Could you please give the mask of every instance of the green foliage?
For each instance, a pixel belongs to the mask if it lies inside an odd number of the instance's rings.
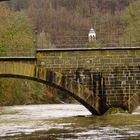
[[[0,52],[5,52],[5,55],[3,56],[6,56],[6,52],[16,52],[20,50],[23,51],[31,49],[33,46],[33,37],[32,30],[31,26],[27,17],[23,11],[17,12],[12,11],[9,9],[1,5],[0,6]],[[28,83],[28,81],[24,80],[20,81],[22,80],[4,79],[0,79],[0,105],[6,105],[21,104],[25,104],[32,103],[36,101],[35,98],[33,101],[32,97],[35,92],[39,87],[40,90],[40,86],[39,83],[36,87],[36,84],[33,82],[29,82],[29,86],[25,83]],[[42,91],[41,89],[40,92]]]
[[[125,23],[126,27],[123,35],[121,39],[122,40],[126,42],[130,42],[132,46],[134,44],[135,46],[139,46],[140,44],[140,1],[138,0],[134,2],[127,7],[124,13],[123,19]]]
[[[22,50],[31,49],[29,48],[33,47],[33,37],[31,25],[30,25],[28,20],[23,11],[21,12],[14,12],[1,6],[0,7],[0,41],[0,50],[3,51],[13,51]]]
[[[0,52],[5,52],[5,56],[6,56],[6,52],[13,52],[21,50],[22,51],[28,50],[32,48],[33,46],[33,35],[31,26],[29,21],[24,11],[12,11],[4,6],[0,5]],[[24,104],[28,104],[49,103],[53,103],[55,102],[60,103],[58,96],[54,94],[52,98],[48,98],[47,92],[46,85],[44,85],[26,80],[8,79],[0,79],[0,105],[7,105]],[[45,47],[44,45],[49,44],[49,47],[53,47],[52,46],[49,40],[49,35],[44,32],[41,32],[38,38],[38,45]],[[15,6],[10,6],[11,9],[18,10],[15,5],[17,4],[17,7],[20,6],[17,2],[20,2],[16,0],[10,3]],[[20,3],[21,5],[21,0]]]
[[[36,82],[20,79],[0,79],[0,105],[15,105],[20,104],[18,105],[25,104],[30,104],[47,103],[48,101],[48,100],[46,92],[46,86],[38,83]]]
[[[1,80],[0,78],[0,106],[5,105],[13,105],[36,104],[53,103],[61,103],[61,101],[65,101],[63,102],[69,101],[68,98],[69,98],[68,94],[65,93],[61,91],[56,89],[52,89],[51,91],[52,96],[50,98],[48,95],[48,89],[46,86],[46,85],[36,82],[27,80],[19,79],[9,79],[11,78],[6,79],[2,78]]]

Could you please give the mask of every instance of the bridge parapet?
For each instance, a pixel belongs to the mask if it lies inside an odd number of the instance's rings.
[[[35,49],[34,48],[30,48],[27,50],[17,50],[5,51],[1,51],[0,54],[0,58],[3,57],[7,57],[11,58],[14,57],[12,58],[19,57],[33,57],[35,54]]]

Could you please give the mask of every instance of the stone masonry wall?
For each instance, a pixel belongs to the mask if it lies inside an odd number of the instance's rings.
[[[67,76],[76,80],[85,85],[95,92],[98,90],[99,92],[99,96],[101,96],[108,106],[118,107],[122,107],[131,111],[135,106],[135,104],[139,104],[140,94],[140,48],[103,48],[99,49],[91,48],[83,49],[71,49],[41,50],[37,50],[37,65],[44,65],[54,71],[58,71],[65,74]]]

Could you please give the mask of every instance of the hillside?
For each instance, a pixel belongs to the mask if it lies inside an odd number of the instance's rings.
[[[41,38],[43,43],[45,43],[50,45],[38,45],[41,47],[81,47],[88,42],[87,35],[91,27],[95,28],[97,34],[97,38],[98,42],[102,45],[111,44],[114,48],[118,44],[119,38],[124,32],[125,25],[121,18],[123,16],[125,8],[135,1],[135,0],[98,0],[92,1],[94,0],[40,0],[42,1],[34,0],[14,0],[7,3],[10,8],[16,10],[21,11],[19,10],[24,10],[30,19],[33,27],[37,32],[39,38]],[[46,33],[42,36],[43,32]],[[77,43],[80,46],[76,46]]]

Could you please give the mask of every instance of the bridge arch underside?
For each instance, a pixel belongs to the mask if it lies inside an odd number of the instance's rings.
[[[1,73],[0,71],[0,78],[12,78],[25,79],[34,81],[42,83],[61,90],[65,92],[67,94],[72,97],[85,107],[94,115],[100,115],[104,113],[105,112],[100,112],[98,108],[99,108],[99,106],[96,100],[100,100],[98,98],[94,98],[93,100],[92,95],[90,99],[90,100],[86,97],[90,97],[89,94],[91,94],[89,90],[81,85],[77,85],[76,81],[69,79],[65,78],[64,76],[59,73],[56,73],[51,71],[47,71],[47,69],[45,68],[39,68],[35,67],[34,70],[34,76],[29,75],[25,75],[25,71],[23,74],[19,74],[19,71],[18,74],[6,73]],[[42,74],[44,74],[45,78],[44,79]],[[30,73],[32,73],[31,70]]]
[[[101,88],[106,89],[104,95],[102,91],[100,93],[100,89],[95,93],[86,86],[80,83],[72,78],[66,76],[58,72],[53,71],[45,66],[36,65],[36,63],[32,63],[7,61],[3,61],[1,62],[0,63],[0,78],[15,78],[26,79],[35,81],[54,87],[63,91],[71,96],[84,106],[94,115],[100,115],[106,112],[108,108],[113,107],[121,107],[130,111],[131,113],[139,104],[140,106],[140,95],[139,88],[135,94],[132,94],[130,98],[127,93],[125,94],[120,96],[119,97],[117,93],[115,94],[113,93],[113,101],[112,98],[112,93],[111,95],[109,94],[110,88],[113,92],[117,88],[117,83],[119,83],[118,85],[120,88],[120,82],[121,81],[116,81],[117,77],[116,79],[115,75],[113,80],[116,82],[107,86],[107,80],[110,78],[104,78],[104,82],[103,80],[102,82],[105,87]],[[139,87],[139,82],[137,82],[137,87]],[[110,80],[112,80],[112,72],[111,75]],[[100,84],[98,83],[98,84],[100,88]],[[118,77],[121,78],[121,75]],[[129,80],[129,77],[126,78]],[[115,99],[115,104],[114,101],[114,97]],[[122,77],[123,79],[123,75],[122,73]],[[119,89],[118,92],[119,94]]]

